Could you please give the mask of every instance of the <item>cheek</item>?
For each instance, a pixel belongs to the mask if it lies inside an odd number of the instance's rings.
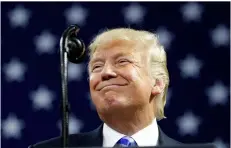
[[[139,69],[137,67],[133,67],[131,68],[125,71],[127,72],[125,73],[127,78],[128,78],[129,81],[137,83],[141,81],[143,78],[141,74]]]
[[[150,80],[149,80],[147,75],[144,70],[140,69],[138,67],[134,67],[131,69],[127,70],[126,77],[128,80],[132,85],[130,85],[130,89],[132,92],[136,92],[133,94],[140,97],[143,97],[143,95],[151,93],[150,92],[150,88],[149,84],[151,83]],[[142,92],[146,92],[144,94],[140,92],[142,89]]]
[[[97,75],[93,74],[91,76],[90,74],[89,81],[90,90],[93,91],[96,86],[99,82],[99,79]]]
[[[94,74],[92,74],[91,76],[90,74],[89,80],[89,84],[91,96],[92,101],[93,101],[96,105],[98,100],[99,101],[98,97],[100,96],[98,91],[95,90],[95,88],[100,81],[100,77],[98,75]]]

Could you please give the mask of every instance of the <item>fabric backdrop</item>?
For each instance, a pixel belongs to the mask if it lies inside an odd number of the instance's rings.
[[[226,2],[208,3],[178,2],[172,3],[148,2],[144,3],[132,2],[109,2],[78,2],[66,3],[62,2],[18,3],[5,3],[1,2],[1,41],[2,87],[1,91],[2,147],[7,148],[24,148],[31,144],[60,135],[60,113],[59,106],[61,98],[61,89],[59,51],[59,41],[62,33],[70,24],[78,24],[81,28],[79,35],[87,45],[96,34],[107,28],[124,27],[129,27],[148,30],[157,33],[168,55],[168,67],[170,74],[170,84],[167,103],[165,110],[167,118],[159,121],[159,125],[167,135],[181,142],[190,143],[215,142],[221,148],[229,147],[230,119],[230,101],[229,97],[230,85],[230,67],[229,63],[230,53],[230,3]],[[86,68],[87,60],[79,65],[69,63],[68,85],[69,89],[69,100],[71,104],[70,125],[70,133],[75,133],[89,131],[99,126],[101,123],[90,99]]]

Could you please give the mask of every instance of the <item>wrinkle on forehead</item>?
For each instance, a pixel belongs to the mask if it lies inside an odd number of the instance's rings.
[[[95,61],[95,59],[102,58],[107,58],[105,57],[113,58],[117,58],[123,56],[133,58],[137,58],[137,49],[136,45],[132,44],[131,42],[127,42],[121,43],[121,41],[119,42],[113,42],[106,44],[103,45],[99,47],[98,48],[93,55],[91,61]]]
[[[118,40],[120,39],[111,41],[110,40],[102,41],[100,45],[97,48],[93,54],[92,58],[99,54],[104,54],[104,52],[101,51],[105,51],[120,49],[124,49],[122,50],[117,51],[119,52],[124,52],[124,54],[129,54],[127,55],[132,54],[130,55],[137,53],[141,53],[145,51],[144,49],[145,47],[141,44],[143,43],[138,43],[137,41],[127,40]],[[106,55],[107,52],[105,52],[105,53]]]
[[[114,40],[112,41],[108,40],[110,41],[105,41],[101,42],[101,44],[97,47],[96,51],[101,50],[110,49],[114,47],[123,47],[129,49],[131,49],[135,47],[136,45],[134,41],[120,40]]]

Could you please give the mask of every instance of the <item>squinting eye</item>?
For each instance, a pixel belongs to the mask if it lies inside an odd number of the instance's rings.
[[[100,67],[101,66],[94,66],[93,69]]]
[[[102,66],[97,65],[93,67],[92,70],[92,71]]]
[[[128,62],[128,60],[126,60],[122,59],[124,60],[119,60],[119,64],[120,63]]]

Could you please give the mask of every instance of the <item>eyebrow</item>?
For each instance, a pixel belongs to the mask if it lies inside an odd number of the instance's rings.
[[[122,56],[127,56],[130,54],[122,52],[121,54],[121,52],[119,53],[118,53],[112,56],[114,57],[111,58],[115,59]],[[99,57],[95,58],[91,61],[88,63],[91,65],[96,62],[101,61],[103,61],[103,58]]]

